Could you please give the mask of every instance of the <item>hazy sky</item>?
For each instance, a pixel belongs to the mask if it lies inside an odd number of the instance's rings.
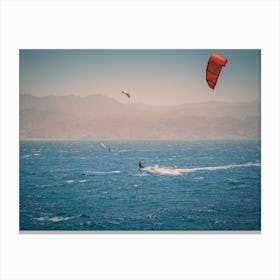
[[[121,102],[142,102],[147,104],[168,105],[180,104],[188,102],[221,101],[229,101],[236,102],[260,100],[260,62],[261,58],[260,50],[20,50],[20,94],[31,94],[35,96],[58,95],[74,95],[85,96],[93,94],[99,94],[111,97]],[[228,65],[222,69],[218,83],[214,91],[210,89],[205,79],[206,68],[209,57],[215,51],[228,58]],[[130,91],[132,96],[130,100],[121,93],[122,89]]]

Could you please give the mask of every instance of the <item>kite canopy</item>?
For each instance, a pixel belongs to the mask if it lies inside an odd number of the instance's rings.
[[[210,88],[214,89],[217,83],[222,67],[225,67],[227,63],[227,58],[226,58],[221,55],[217,53],[213,53],[210,57],[208,63],[206,71],[206,79],[208,84]]]
[[[124,94],[129,98],[130,98],[130,93],[128,91],[124,90],[121,92]]]

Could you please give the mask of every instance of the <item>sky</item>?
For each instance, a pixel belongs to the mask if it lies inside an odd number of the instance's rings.
[[[260,101],[261,71],[261,51],[256,49],[252,50],[224,50],[220,49],[210,50],[104,50],[29,50],[22,49],[20,53],[19,77],[20,85],[20,94],[29,94],[40,97],[49,95],[64,96],[70,95],[85,96],[96,94],[111,97],[123,103],[129,103],[133,102],[154,105],[177,105],[186,103],[215,101],[230,102],[241,102]],[[228,58],[228,63],[222,70],[216,87],[213,91],[208,85],[205,79],[206,67],[210,56],[214,51]],[[128,90],[131,94],[131,100],[121,93],[122,90]]]

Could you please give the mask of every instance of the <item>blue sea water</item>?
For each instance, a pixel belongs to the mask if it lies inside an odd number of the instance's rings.
[[[178,230],[182,231],[231,230],[261,230],[261,184],[260,141],[112,141],[106,141],[102,143],[94,141],[20,141],[20,230],[57,230],[128,231],[157,230],[161,231]],[[139,172],[138,165],[140,159],[144,164],[145,168]]]

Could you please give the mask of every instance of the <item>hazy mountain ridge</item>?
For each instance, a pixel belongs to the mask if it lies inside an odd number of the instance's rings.
[[[259,102],[237,103],[223,103],[219,102],[199,103],[192,103],[175,106],[155,106],[137,103],[124,104],[106,96],[92,95],[86,97],[72,96],[55,96],[37,97],[30,95],[20,95],[20,139],[90,139],[213,139],[260,139],[260,106]]]

